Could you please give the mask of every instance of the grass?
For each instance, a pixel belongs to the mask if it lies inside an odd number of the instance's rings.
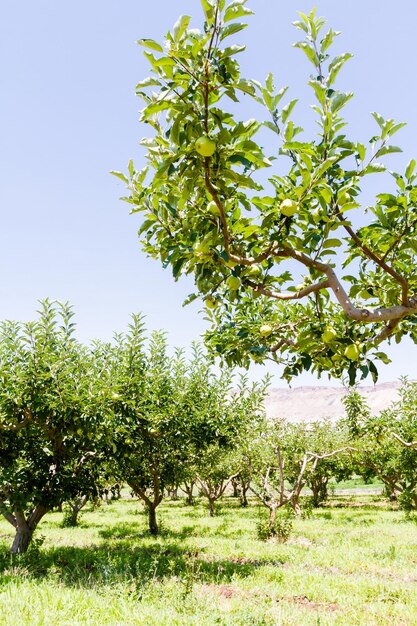
[[[61,529],[62,514],[52,512],[41,524],[29,553],[12,558],[8,552],[12,536],[6,522],[0,522],[0,624],[9,626],[144,625],[149,626],[204,625],[244,626],[295,625],[417,625],[417,522],[380,498],[368,495],[356,496],[332,496],[326,508],[315,509],[309,519],[295,520],[293,533],[287,543],[262,542],[257,539],[256,527],[264,511],[253,501],[243,510],[233,498],[225,498],[217,517],[209,519],[204,502],[188,508],[182,500],[162,503],[158,510],[162,525],[162,535],[154,539],[146,531],[146,518],[142,505],[128,498],[83,513],[79,528]]]

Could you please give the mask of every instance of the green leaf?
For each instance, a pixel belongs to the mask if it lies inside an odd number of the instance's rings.
[[[185,15],[181,15],[173,27],[173,36],[175,42],[179,42],[187,29],[191,19],[191,16]]]
[[[340,31],[335,31],[331,29],[330,29],[321,42],[321,48],[322,52],[324,52],[330,47],[333,42],[334,37],[340,35]]]
[[[239,32],[248,26],[247,24],[243,23],[232,23],[234,24],[230,24],[227,26],[223,26],[221,29],[220,40],[224,40],[227,37]]]
[[[151,39],[141,39],[137,41],[138,44],[149,49],[159,52],[163,52],[163,48],[160,44],[155,41]]]
[[[117,177],[127,184],[129,184],[129,181],[127,177],[122,172],[116,171],[110,171],[110,174],[115,176]]]
[[[416,166],[416,162],[413,158],[412,160],[410,160],[406,168],[405,174],[405,178],[410,179],[413,173]]]
[[[395,153],[401,153],[402,151],[401,147],[395,146],[385,146],[381,148],[376,153],[378,157],[388,154]]]
[[[330,104],[331,110],[334,114],[335,113],[345,106],[346,103],[352,98],[354,94],[352,92],[348,93],[338,93],[332,98]]]
[[[311,80],[308,84],[314,89],[317,99],[320,103],[320,104],[324,105],[326,100],[326,93],[327,89],[325,85],[324,85],[318,80]]]
[[[223,57],[230,57],[243,51],[246,49],[246,45],[238,45],[236,44],[229,47],[225,48],[222,52]]]
[[[199,296],[198,294],[192,293],[193,294],[189,294],[185,299],[182,304],[183,307],[187,306],[187,305],[196,300]]]
[[[214,7],[213,3],[209,0],[200,0],[206,19],[209,24],[213,21],[214,15]]]
[[[343,66],[349,59],[354,56],[350,53],[345,53],[335,57],[329,65],[329,72],[326,83],[327,81],[328,86],[331,86],[334,82],[339,72]]]
[[[290,102],[284,107],[282,108],[281,113],[281,118],[283,123],[285,124],[291,114],[292,111],[299,99],[295,99]]]
[[[319,60],[313,46],[304,41],[300,41],[302,42],[297,42],[293,44],[293,48],[294,47],[301,49],[306,55],[313,65],[317,67],[319,64]]]
[[[323,244],[323,249],[330,249],[341,246],[342,244],[340,240],[338,239],[333,238],[331,239],[327,239]]]
[[[160,86],[161,82],[155,78],[149,77],[139,82],[136,86],[136,92],[141,89],[144,88],[152,86]]]
[[[365,167],[363,171],[362,172],[363,175],[374,173],[379,173],[384,172],[386,171],[386,167],[384,164],[380,163],[374,163]]]
[[[241,17],[253,14],[253,11],[242,5],[246,4],[246,0],[236,0],[230,4],[226,10],[224,14],[224,21],[225,23],[232,20],[237,19]]]
[[[374,118],[381,129],[383,129],[385,123],[385,119],[379,114],[377,112],[373,112],[371,113]]]

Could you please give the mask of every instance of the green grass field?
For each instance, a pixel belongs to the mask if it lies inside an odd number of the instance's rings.
[[[146,518],[140,502],[127,498],[83,513],[79,528],[65,529],[61,528],[62,513],[50,513],[41,524],[29,553],[12,558],[7,552],[13,535],[7,522],[0,522],[0,624],[9,626],[142,625],[254,625],[344,625],[389,626],[417,624],[417,522],[380,498],[368,496],[334,496],[327,507],[314,510],[310,518],[294,520],[293,532],[286,544],[257,540],[257,525],[264,512],[254,501],[243,510],[233,498],[225,498],[216,518],[208,518],[204,501],[188,508],[182,500],[162,503],[159,509],[162,531],[160,538],[152,538],[146,531]]]

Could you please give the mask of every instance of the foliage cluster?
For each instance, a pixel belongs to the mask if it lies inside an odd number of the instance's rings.
[[[252,13],[245,0],[203,0],[204,27],[190,28],[190,16],[181,16],[162,44],[150,39],[140,39],[153,74],[137,84],[137,95],[145,102],[140,119],[153,133],[141,141],[147,152],[147,166],[137,170],[131,161],[128,174],[113,172],[127,184],[132,212],[145,215],[140,228],[144,251],[171,268],[175,279],[187,274],[194,277],[196,290],[187,300],[203,297],[211,326],[205,338],[213,353],[222,355],[228,363],[248,366],[251,360],[262,364],[268,358],[284,365],[284,377],[290,379],[306,369],[339,377],[346,373],[352,385],[358,376],[377,378],[377,363],[389,361],[379,345],[387,339],[401,340],[406,334],[416,341],[417,301],[417,208],[416,161],[411,159],[404,172],[393,172],[369,207],[361,205],[369,177],[386,171],[385,158],[402,150],[391,142],[403,125],[373,112],[377,130],[367,143],[346,136],[344,109],[354,94],[339,89],[335,83],[351,53],[331,55],[333,41],[340,33],[331,28],[325,31],[325,20],[312,12],[293,23],[304,38],[293,45],[305,54],[311,70],[309,81],[318,128],[317,136],[311,137],[295,118],[297,99],[287,99],[287,86],[277,90],[271,72],[264,82],[243,77],[237,56],[246,48],[234,39],[247,25],[243,20]],[[241,100],[250,100],[256,113],[252,119],[241,118]],[[263,146],[266,131],[271,134],[267,150]]]

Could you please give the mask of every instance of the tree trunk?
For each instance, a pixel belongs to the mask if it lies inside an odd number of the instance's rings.
[[[269,508],[269,530],[272,531],[273,531],[275,525],[276,517],[276,506],[274,506]]]
[[[24,512],[19,509],[15,509],[16,530],[16,534],[11,547],[10,552],[13,554],[24,553],[27,551],[33,536],[33,534],[38,524],[42,518],[48,511],[48,509],[42,505],[37,505],[26,520]]]
[[[300,495],[296,494],[291,498],[291,505],[294,511],[297,516],[301,516],[302,515],[302,511],[299,500],[299,496]]]
[[[152,503],[151,503],[146,506],[148,506],[149,526],[150,533],[155,536],[156,535],[157,535],[159,530],[157,522],[156,513],[156,506]]]
[[[175,486],[168,490],[168,497],[170,497],[174,501],[179,499],[178,492],[178,486]]]
[[[214,502],[215,504],[215,498],[208,497],[209,507],[209,513],[210,517],[214,517],[215,515]]]
[[[16,530],[16,534],[13,541],[10,552],[13,554],[23,553],[27,552],[33,533],[30,529],[27,524],[25,526],[21,526]]]
[[[250,484],[243,481],[241,483],[240,499],[241,505],[242,507],[246,507],[248,506],[247,493]]]
[[[69,515],[65,525],[69,527],[73,527],[77,526],[78,522],[78,515],[81,509],[84,507],[88,500],[88,496],[80,496],[73,504],[69,503],[71,510],[70,515]]]
[[[237,479],[233,479],[231,482],[233,490],[233,497],[238,498],[239,498],[240,494],[239,483]]]
[[[193,480],[191,483],[186,483],[185,481],[183,486],[184,490],[187,495],[186,499],[186,503],[191,506],[194,505],[194,501],[193,492],[195,483]]]
[[[318,507],[327,500],[328,496],[327,486],[328,480],[327,478],[323,478],[316,480],[312,480],[309,485],[310,488],[313,494],[312,497],[312,502],[314,507]]]

